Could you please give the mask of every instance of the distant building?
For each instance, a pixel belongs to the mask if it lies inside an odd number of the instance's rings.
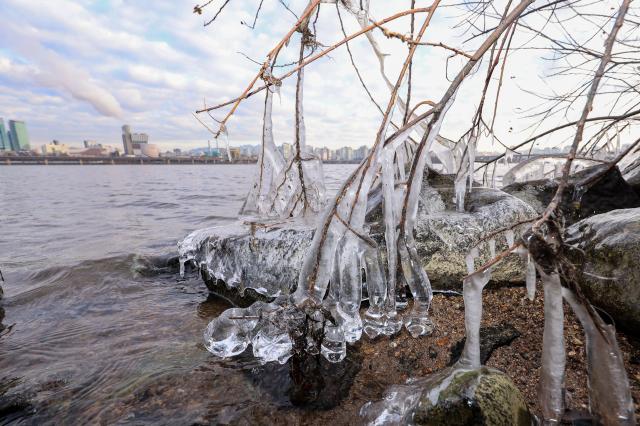
[[[336,151],[336,160],[341,161],[352,161],[354,158],[353,153],[353,149],[350,147],[342,147]]]
[[[160,156],[160,150],[158,146],[154,144],[143,143],[139,143],[140,155],[151,158],[159,158]],[[133,151],[136,151],[135,147]]]
[[[84,140],[83,143],[84,147],[87,148],[88,148],[96,146],[102,146],[95,141],[93,140]]]
[[[0,118],[0,151],[5,150],[11,150],[11,148],[8,135],[5,127],[3,118]]]
[[[133,155],[133,150],[131,134],[130,127],[129,125],[126,125],[122,126],[122,134],[123,146],[125,155]]]
[[[10,140],[11,146],[13,151],[25,151],[30,149],[29,139],[27,131],[26,125],[23,121],[9,120],[9,130]]]
[[[241,152],[240,148],[232,147],[230,147],[229,150],[231,157],[232,161],[236,161],[240,159],[241,157]]]
[[[124,125],[122,128],[122,134],[123,144],[125,155],[143,155],[143,145],[148,144],[149,136],[145,133],[131,133],[131,129],[129,125]],[[145,149],[149,152],[153,151],[153,149]]]
[[[365,144],[354,151],[353,158],[355,160],[361,160],[365,158],[366,158],[369,153],[370,149]]]
[[[53,140],[52,143],[46,144],[41,147],[42,155],[69,155],[69,148],[66,144],[62,144],[57,140]]]

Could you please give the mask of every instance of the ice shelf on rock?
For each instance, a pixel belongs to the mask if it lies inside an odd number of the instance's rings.
[[[503,176],[502,181],[503,187],[517,182],[524,182],[532,180],[551,179],[561,176],[562,171],[562,167],[566,161],[566,155],[560,155],[556,156],[550,156],[538,157],[518,163],[509,170]],[[598,164],[602,164],[602,161],[591,159],[575,158],[572,164],[571,171],[572,174]]]
[[[228,288],[237,288],[240,294],[249,288],[267,297],[276,297],[281,294],[289,294],[297,279],[300,266],[307,251],[314,232],[314,226],[301,219],[285,221],[268,222],[258,225],[239,222],[232,224],[195,231],[178,244],[178,249],[181,263],[191,262],[211,279],[223,281]]]

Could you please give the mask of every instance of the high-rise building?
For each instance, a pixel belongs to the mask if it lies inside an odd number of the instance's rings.
[[[125,125],[123,126],[122,127],[122,134],[123,146],[125,155],[133,155],[133,146],[132,137],[129,125]]]
[[[15,151],[24,151],[30,149],[29,139],[25,123],[21,121],[9,120],[9,126],[10,136],[12,148]]]
[[[365,158],[369,153],[370,150],[365,144],[354,151],[353,158],[355,160],[361,160]]]
[[[10,150],[11,148],[9,141],[8,135],[4,125],[4,121],[3,118],[0,118],[0,151],[3,150]]]
[[[131,129],[129,125],[124,125],[122,128],[122,134],[123,144],[125,155],[143,155],[144,145],[148,144],[149,138],[148,134],[144,133],[131,133]]]

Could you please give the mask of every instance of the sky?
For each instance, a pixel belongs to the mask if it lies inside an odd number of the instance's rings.
[[[240,23],[252,21],[258,2],[231,0],[215,22],[205,28],[204,24],[224,1],[216,0],[200,16],[193,13],[194,0],[54,0],[1,0],[0,7],[0,117],[26,121],[33,146],[56,140],[79,147],[84,139],[121,146],[121,126],[129,123],[134,131],[149,133],[151,143],[159,144],[162,149],[203,147],[213,135],[192,117],[194,110],[239,96],[260,67],[245,56],[260,62],[296,20],[277,0],[265,0],[255,30]],[[308,144],[331,147],[372,145],[381,115],[365,95],[343,47],[307,67],[304,100]],[[548,87],[549,64],[530,52],[515,53],[506,72],[496,130],[512,145],[532,134],[531,122],[522,115],[541,102],[523,89]],[[416,54],[414,72],[414,99],[438,100],[448,85],[447,81],[464,63],[463,57],[452,58],[446,68],[447,50],[422,46]],[[259,144],[264,96],[258,95],[243,102],[227,125],[230,145]],[[446,137],[455,138],[468,127],[479,100],[476,95],[485,75],[479,71],[461,90],[442,130]],[[286,79],[274,104],[275,143],[292,142],[295,78]],[[354,58],[378,101],[385,106],[389,93],[377,71],[378,66],[364,37],[351,42]],[[459,45],[465,36],[463,27],[454,27],[463,11],[446,7],[438,12],[424,39]],[[342,38],[334,4],[323,4],[317,26],[317,39],[326,46]],[[388,53],[387,66],[390,76],[396,76],[408,46],[396,40],[388,40],[377,32],[383,50]],[[404,3],[372,0],[372,15],[379,19],[407,7]],[[298,38],[281,54],[281,61],[294,61],[298,51]],[[343,11],[342,15],[348,34],[358,30],[355,20]],[[306,0],[286,0],[289,7],[298,13],[305,8]],[[388,26],[401,31],[408,22],[406,18]],[[216,130],[216,123],[204,114],[207,125]],[[489,140],[480,148],[493,149]],[[219,119],[224,111],[214,114]]]

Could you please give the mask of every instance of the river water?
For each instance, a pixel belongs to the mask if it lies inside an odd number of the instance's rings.
[[[291,407],[286,393],[289,378],[280,366],[259,366],[249,355],[223,361],[208,354],[202,343],[202,334],[209,321],[230,306],[224,301],[209,295],[197,274],[179,278],[176,257],[176,242],[196,229],[234,222],[255,170],[254,165],[188,165],[156,166],[0,166],[0,269],[4,278],[4,297],[0,302],[0,423],[37,424],[131,423],[136,424],[251,423],[272,411]],[[354,165],[325,165],[328,189],[335,191]]]

